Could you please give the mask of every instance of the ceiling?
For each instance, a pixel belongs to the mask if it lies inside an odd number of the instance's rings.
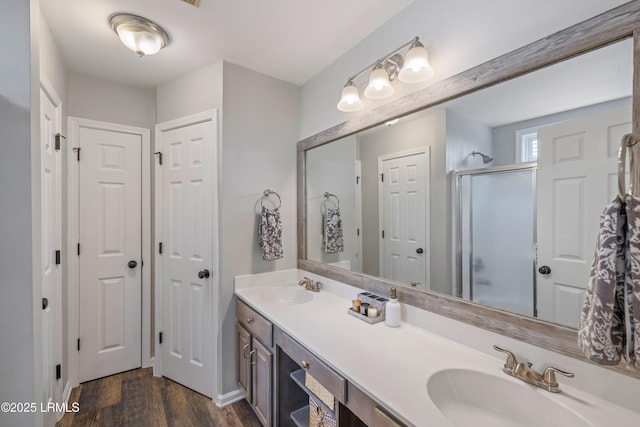
[[[99,78],[142,87],[153,87],[202,66],[224,60],[296,85],[302,85],[415,0],[334,0],[312,1],[288,0],[202,0],[198,8],[180,0],[39,0],[42,14],[49,27],[67,67],[72,70]],[[170,44],[156,55],[140,58],[122,45],[108,23],[109,16],[118,11],[140,15],[159,24],[170,34]]]

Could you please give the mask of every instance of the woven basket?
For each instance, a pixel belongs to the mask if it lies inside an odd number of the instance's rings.
[[[333,395],[323,386],[314,378],[306,371],[305,382],[306,387],[310,390],[332,410],[335,410],[335,399]]]
[[[313,397],[309,397],[309,427],[337,427],[337,422],[334,414],[325,412],[318,404]]]

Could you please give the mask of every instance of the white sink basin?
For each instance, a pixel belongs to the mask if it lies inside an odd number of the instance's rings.
[[[270,303],[286,305],[291,305],[302,304],[313,300],[313,293],[297,285],[287,285],[285,286],[269,287],[260,292],[259,297]]]
[[[456,426],[481,426],[504,427],[525,426],[529,427],[551,426],[574,427],[591,425],[570,409],[553,400],[554,394],[524,383],[520,384],[511,380],[507,377],[503,378],[477,371],[461,369],[449,369],[436,372],[428,379],[427,390],[430,398],[442,413]]]

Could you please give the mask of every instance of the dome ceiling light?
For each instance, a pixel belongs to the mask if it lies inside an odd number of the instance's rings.
[[[147,55],[153,55],[168,44],[169,40],[169,36],[163,28],[148,19],[133,14],[119,13],[113,15],[109,18],[109,22],[113,30],[118,36],[123,44],[141,57]]]

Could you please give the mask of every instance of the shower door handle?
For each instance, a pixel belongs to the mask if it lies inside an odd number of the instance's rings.
[[[551,273],[551,268],[548,266],[541,266],[538,270],[539,273],[543,275],[547,275]]]
[[[424,252],[423,248],[417,248],[416,251],[417,254],[422,254]]]

